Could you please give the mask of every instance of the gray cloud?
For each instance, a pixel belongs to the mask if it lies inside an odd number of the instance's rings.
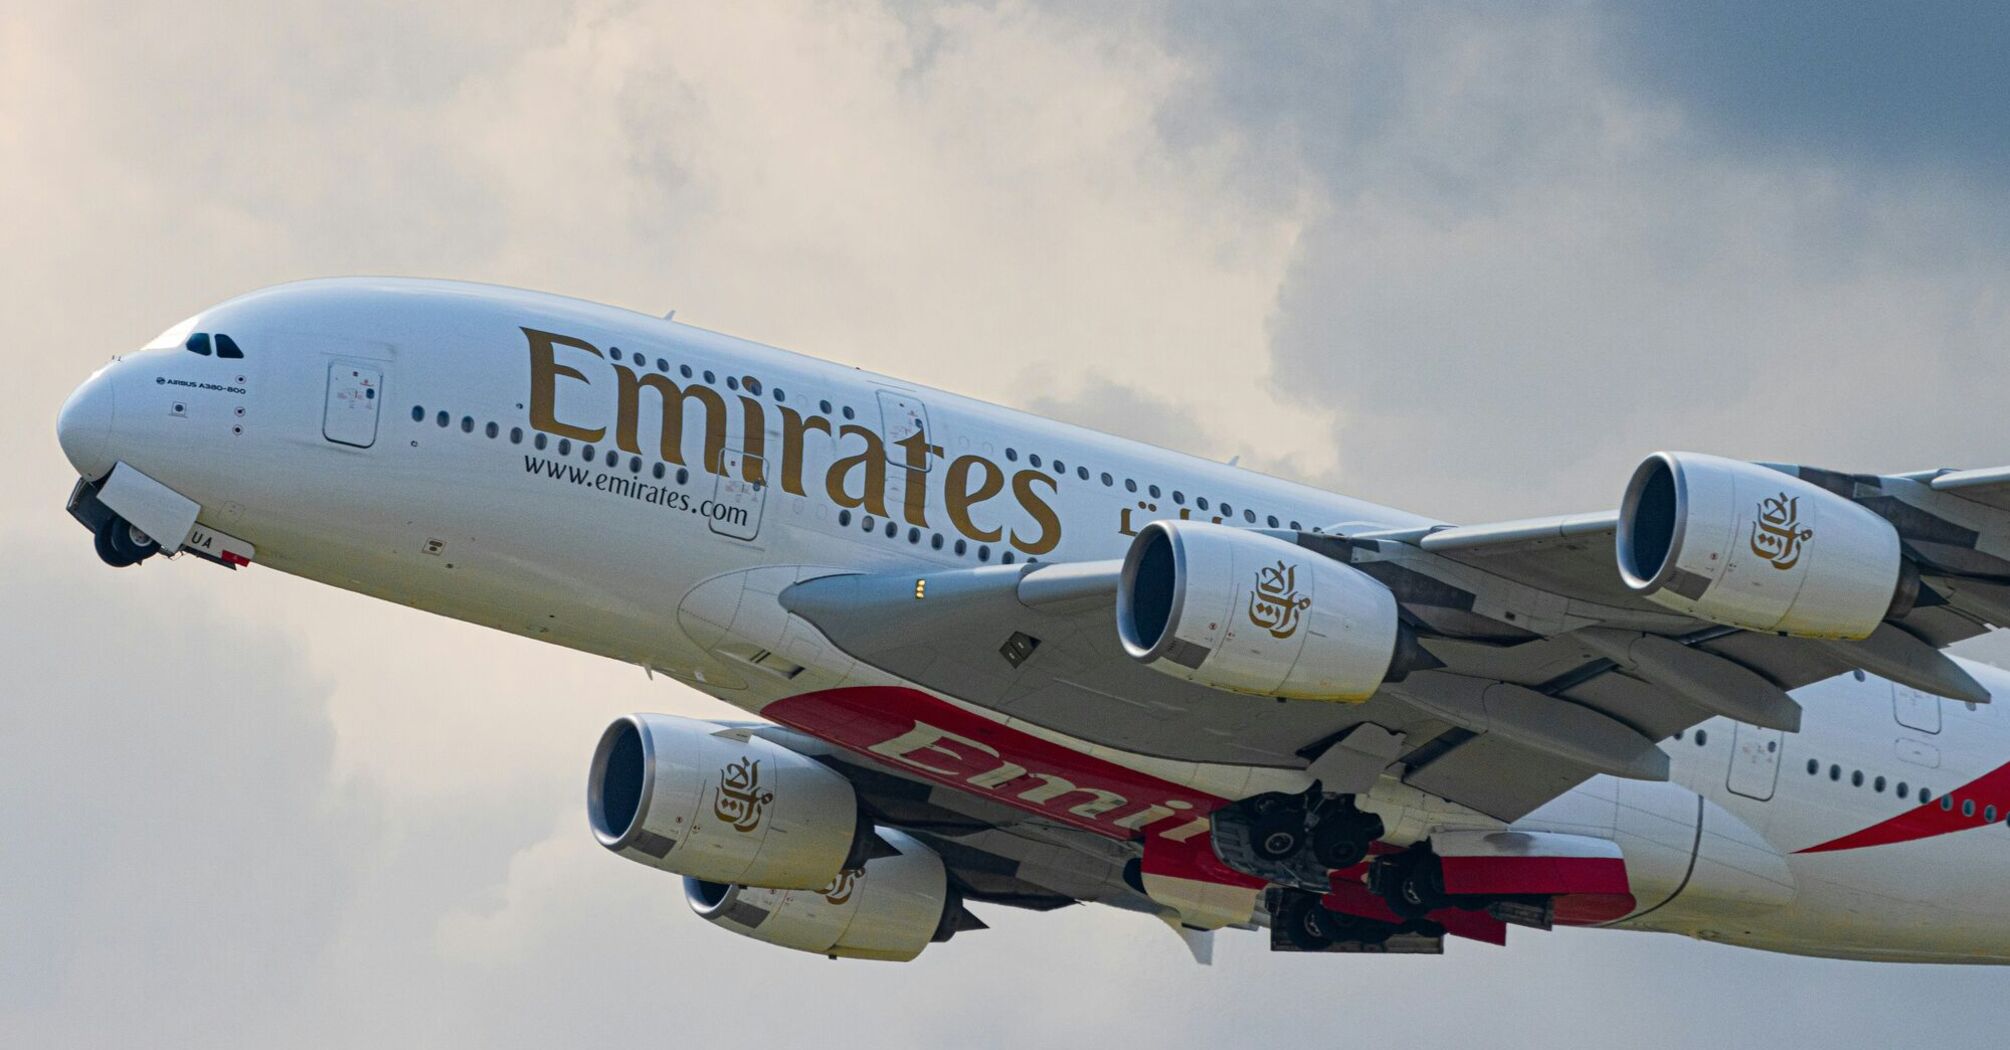
[[[1220,94],[1194,118],[1245,121],[1297,156],[1328,191],[1320,216],[1303,233],[1270,322],[1272,391],[1281,399],[1330,412],[1338,465],[1323,480],[1372,497],[1463,520],[1611,505],[1632,459],[1659,446],[1861,469],[1905,469],[1967,462],[1988,450],[2009,328],[2002,292],[2010,265],[1998,235],[2003,195],[1950,169],[1854,167],[1849,152],[1749,151],[1685,99],[1629,77],[1613,56],[1614,16],[1582,7],[1453,16],[1434,8],[1372,7],[1338,15],[1302,9],[1287,21],[1227,18],[1180,39],[1210,60]]]
[[[2010,138],[1989,131],[2010,121],[2010,67],[2003,62],[2002,45],[2010,31],[2010,13],[1994,5],[1933,2],[1845,11],[1807,0],[1770,4],[1760,18],[1746,5],[1710,0],[1682,5],[1617,5],[1605,14],[1619,61],[1644,90],[1671,96],[1736,139],[1739,149],[1754,153],[1798,152],[1813,160],[1874,165],[1904,177],[1953,169],[1989,182],[2001,182],[2010,153]]]

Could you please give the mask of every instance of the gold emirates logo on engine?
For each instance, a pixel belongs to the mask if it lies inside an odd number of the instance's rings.
[[[1302,611],[1310,607],[1311,599],[1300,595],[1295,586],[1295,567],[1280,560],[1274,567],[1263,567],[1257,571],[1254,590],[1250,599],[1248,616],[1252,624],[1267,631],[1276,639],[1290,638],[1298,628]]]
[[[713,812],[719,820],[730,824],[740,833],[752,832],[759,827],[767,805],[773,801],[773,793],[762,789],[758,760],[743,758],[722,768]]]
[[[850,900],[863,873],[862,868],[847,868],[841,870],[821,892],[825,900],[832,905],[842,905]]]
[[[1797,497],[1790,497],[1783,491],[1777,496],[1762,499],[1757,506],[1758,520],[1754,522],[1749,543],[1752,552],[1779,570],[1790,570],[1798,561],[1803,551],[1803,545],[1815,535],[1813,529],[1800,527]]]

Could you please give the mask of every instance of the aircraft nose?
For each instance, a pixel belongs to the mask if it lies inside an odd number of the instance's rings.
[[[95,374],[72,393],[61,409],[57,423],[57,433],[61,448],[80,475],[93,481],[101,478],[113,468],[110,447],[115,408],[113,384],[107,368]]]

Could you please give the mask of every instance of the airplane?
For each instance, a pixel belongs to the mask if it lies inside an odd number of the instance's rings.
[[[2010,963],[2010,714],[2010,673],[1940,651],[2010,621],[2010,467],[1876,476],[1671,451],[1644,456],[1612,511],[1481,525],[1447,523],[655,317],[555,295],[431,279],[339,278],[278,285],[206,309],[92,374],[61,407],[57,436],[78,477],[67,506],[110,566],[181,556],[234,569],[255,564],[423,610],[641,666],[747,711],[733,723],[638,712],[608,725],[589,761],[587,823],[609,852],[677,876],[704,921],[773,945],[840,958],[901,960],[985,924],[971,908],[1101,904],[1161,919],[1206,963],[1216,930],[1265,931],[1273,951],[1437,955],[1451,938],[1494,944],[1561,926],[1653,931],[1796,955],[1902,962]]]

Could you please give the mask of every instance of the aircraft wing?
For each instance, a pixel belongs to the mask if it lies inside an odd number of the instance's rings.
[[[1364,573],[1393,593],[1407,634],[1424,653],[1362,702],[1269,698],[1185,681],[1132,659],[1120,641],[1113,611],[1122,574],[1120,561],[987,567],[916,574],[828,576],[797,583],[782,594],[783,603],[855,658],[945,694],[1093,744],[1183,762],[1361,771],[1326,756],[1352,729],[1369,724],[1399,739],[1393,758],[1375,769],[1429,794],[1511,821],[1597,773],[1657,780],[1667,775],[1657,742],[1716,714],[1787,731],[1798,727],[1799,708],[1785,691],[1859,668],[1913,689],[1968,702],[1988,702],[1988,692],[1938,649],[2010,621],[2010,469],[1889,476],[1860,475],[1687,456],[1680,546],[1738,532],[1728,557],[1753,565],[1743,546],[1775,558],[1724,584],[1727,600],[1678,566],[1663,574],[1675,593],[1647,593],[1623,578],[1615,546],[1652,524],[1630,491],[1625,511],[1492,524],[1364,533],[1260,533]],[[1888,554],[1897,580],[1858,630],[1821,620],[1828,610],[1867,600],[1825,592],[1882,571]],[[1755,622],[1732,584],[1763,589],[1806,576],[1783,601],[1786,628],[1811,615],[1820,631],[1738,626]]]

